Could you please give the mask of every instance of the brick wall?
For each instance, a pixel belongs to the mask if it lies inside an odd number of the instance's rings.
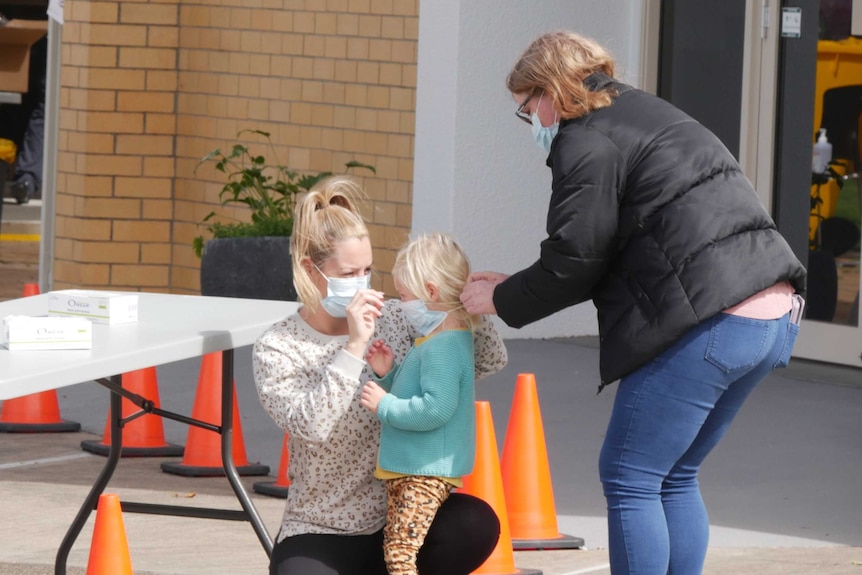
[[[171,226],[173,206],[178,40],[178,3],[174,1],[155,3],[66,1],[62,51],[56,235],[54,273],[56,288],[84,286],[169,291],[171,278]]]
[[[206,233],[200,222],[212,210],[224,218],[247,218],[242,210],[220,207],[217,200],[224,178],[208,164],[195,171],[199,159],[215,147],[228,148],[243,128],[270,131],[280,161],[298,170],[343,172],[345,162],[353,159],[376,166],[377,176],[361,176],[369,197],[364,212],[370,224],[376,267],[383,272],[374,283],[394,294],[388,273],[396,250],[410,231],[418,10],[418,0],[232,0],[91,2],[67,0],[64,32],[59,153],[55,287],[85,286],[197,293],[199,263],[190,246],[194,237]],[[245,142],[263,152],[259,138],[250,137]]]

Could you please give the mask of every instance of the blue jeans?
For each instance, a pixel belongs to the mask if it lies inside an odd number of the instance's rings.
[[[608,508],[609,549],[612,574],[663,575],[689,575],[701,573],[707,549],[709,525],[706,509],[700,493],[697,476],[700,465],[726,432],[750,392],[775,368],[787,366],[799,327],[789,322],[789,314],[777,320],[758,320],[720,313],[691,330],[655,359],[624,378],[620,383],[599,462],[599,469]]]

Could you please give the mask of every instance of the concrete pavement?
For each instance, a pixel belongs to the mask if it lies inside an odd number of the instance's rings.
[[[711,514],[711,542],[705,574],[862,574],[862,497],[859,493],[862,461],[862,378],[857,370],[794,360],[788,369],[773,375],[756,390],[727,437],[704,466],[701,483]],[[491,402],[498,444],[502,447],[514,383],[519,372],[534,372],[537,378],[560,532],[585,538],[587,550],[516,552],[516,566],[540,570],[546,575],[609,574],[604,523],[604,503],[596,470],[597,458],[615,387],[596,396],[597,351],[590,338],[566,340],[509,340],[510,365],[502,372],[477,384],[478,399]],[[62,417],[82,423],[83,432],[70,434],[0,434],[0,574],[49,574],[59,542],[105,459],[80,450],[80,441],[100,437],[107,412],[107,392],[100,385],[88,383],[59,390]],[[128,513],[123,514],[135,573],[160,575],[226,573],[238,575],[266,573],[266,556],[248,524]],[[119,494],[122,500],[239,508],[224,478],[184,478],[160,472],[160,458],[123,459],[107,491]],[[281,455],[281,433],[262,411],[252,386],[250,349],[237,351],[236,375],[244,438],[250,461],[268,464],[275,474]],[[159,386],[163,407],[186,414],[191,412],[200,361],[190,360],[159,367]],[[284,501],[253,493],[253,499],[272,534],[277,528]],[[72,551],[69,566],[86,567],[93,520],[92,516]],[[185,444],[186,427],[166,420],[166,441]],[[243,478],[251,493],[251,484],[264,478]]]

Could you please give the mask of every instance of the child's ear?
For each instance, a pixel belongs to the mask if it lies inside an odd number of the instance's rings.
[[[439,302],[439,292],[438,288],[434,282],[426,282],[425,287],[429,296],[430,302]]]

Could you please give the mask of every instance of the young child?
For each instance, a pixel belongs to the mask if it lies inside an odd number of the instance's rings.
[[[389,575],[418,575],[416,559],[435,514],[452,488],[461,486],[461,477],[471,472],[475,454],[475,436],[473,318],[464,310],[459,298],[470,272],[469,260],[453,239],[446,234],[431,234],[411,241],[398,253],[392,272],[406,319],[420,335],[400,365],[396,365],[391,348],[380,339],[371,342],[365,358],[374,372],[376,381],[367,382],[362,391],[361,404],[376,414],[382,425],[376,477],[386,480],[387,516],[384,531],[384,557]]]

